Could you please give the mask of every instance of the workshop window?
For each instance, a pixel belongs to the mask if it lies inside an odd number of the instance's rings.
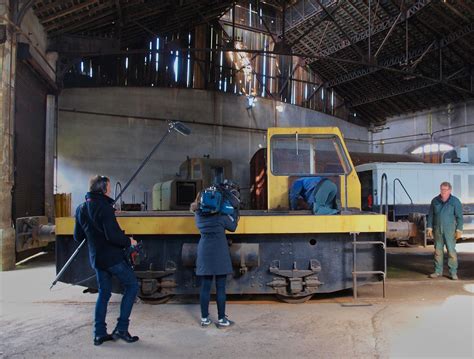
[[[411,154],[418,155],[422,157],[426,161],[433,163],[442,163],[442,155],[447,152],[452,150],[454,146],[444,143],[428,143],[417,147],[411,151]]]

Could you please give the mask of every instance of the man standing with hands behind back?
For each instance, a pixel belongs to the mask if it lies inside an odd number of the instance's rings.
[[[436,196],[431,202],[427,220],[427,227],[426,231],[427,237],[434,238],[435,253],[434,258],[435,272],[429,275],[430,278],[436,278],[442,276],[443,272],[443,265],[444,245],[446,245],[448,256],[448,266],[451,280],[458,280],[457,272],[458,264],[455,246],[457,240],[462,238],[463,222],[463,212],[462,205],[459,199],[451,194],[452,188],[450,182],[443,182],[440,186],[440,195]]]
[[[129,319],[138,290],[138,282],[132,268],[126,259],[127,251],[130,246],[138,244],[135,240],[126,236],[117,223],[113,206],[114,201],[110,197],[111,191],[109,178],[102,176],[95,176],[90,179],[89,191],[85,197],[86,201],[77,207],[75,216],[76,222],[74,232],[74,239],[80,243],[86,237],[88,245],[90,264],[96,272],[99,294],[96,302],[94,324],[94,345],[100,345],[106,341],[121,339],[129,343],[136,342],[139,338],[128,333]],[[111,296],[112,286],[112,277],[116,277],[124,288],[120,309],[120,316],[117,321],[116,327],[111,335],[107,333],[105,322],[108,302]]]

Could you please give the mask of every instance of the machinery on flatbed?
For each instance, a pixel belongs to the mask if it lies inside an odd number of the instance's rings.
[[[288,302],[303,302],[309,299],[316,293],[326,293],[352,288],[357,296],[357,285],[385,280],[386,266],[385,244],[386,215],[361,211],[360,183],[338,128],[327,127],[323,128],[268,128],[265,168],[260,177],[265,177],[266,209],[242,210],[237,232],[228,235],[234,274],[228,277],[227,294],[274,294]],[[119,224],[127,234],[142,242],[143,252],[134,269],[140,283],[140,297],[149,302],[164,302],[174,295],[199,293],[199,278],[195,274],[195,261],[199,234],[194,222],[193,214],[188,211],[149,211],[145,212],[122,212],[117,215]],[[309,210],[289,211],[288,191],[293,181],[301,176],[325,176],[337,185],[342,208],[341,215],[313,215]],[[56,218],[56,263],[58,272],[79,245],[73,239],[74,218]],[[66,283],[79,283],[85,287],[96,288],[97,284],[88,260],[87,246],[84,246],[60,280]],[[121,291],[117,285],[114,291]]]

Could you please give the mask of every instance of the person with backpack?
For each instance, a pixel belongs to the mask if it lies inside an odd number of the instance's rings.
[[[225,233],[226,230],[233,232],[236,230],[239,221],[238,192],[234,191],[232,195],[235,200],[231,213],[222,213],[221,208],[222,204],[218,203],[214,203],[211,197],[216,198],[221,195],[216,192],[215,188],[211,187],[198,194],[197,198],[191,205],[190,209],[195,215],[195,221],[201,235],[197,248],[196,275],[200,277],[201,281],[200,297],[201,317],[201,327],[207,327],[213,323],[209,316],[209,308],[211,285],[215,277],[217,311],[218,309],[218,319],[216,323],[217,328],[226,328],[231,326],[235,323],[226,317],[226,283],[227,275],[233,273],[229,245]],[[209,197],[212,205],[218,207],[211,210],[205,203]],[[227,208],[232,205],[226,204]]]

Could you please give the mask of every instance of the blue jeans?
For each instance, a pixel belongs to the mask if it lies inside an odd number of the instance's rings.
[[[206,319],[209,315],[209,310],[210,294],[212,282],[214,276],[209,275],[207,276],[201,276],[200,304],[201,308],[201,317]],[[226,283],[226,279],[227,275],[216,275],[216,297],[218,313],[218,319],[222,319],[225,318],[225,313],[226,293],[225,289]]]
[[[107,306],[111,296],[112,284],[112,277],[115,276],[124,288],[123,296],[120,308],[120,316],[118,319],[116,329],[120,331],[128,331],[129,319],[136,296],[138,292],[138,283],[135,275],[129,264],[123,261],[105,270],[100,269],[96,269],[96,272],[99,292],[95,309],[95,336],[103,336],[107,334],[106,325],[105,321],[107,312]]]

